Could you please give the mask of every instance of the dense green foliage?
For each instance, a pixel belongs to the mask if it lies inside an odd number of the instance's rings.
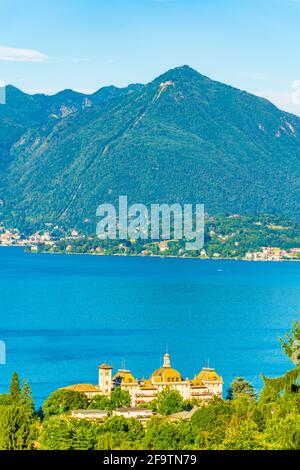
[[[40,245],[37,251],[43,251],[67,253],[76,253],[101,254],[110,255],[114,254],[135,256],[139,255],[156,256],[205,257],[238,258],[244,258],[247,253],[259,252],[264,247],[275,247],[288,253],[282,255],[282,259],[300,259],[300,252],[296,252],[300,247],[300,224],[289,219],[272,215],[246,216],[226,216],[206,217],[205,224],[205,237],[204,252],[200,250],[190,251],[186,250],[185,240],[171,241],[165,246],[163,251],[160,250],[161,241],[137,240],[101,240],[94,236],[83,236],[76,239],[70,239],[68,232],[59,233],[60,239],[56,239],[56,230],[49,230],[53,238],[54,245]]]
[[[89,402],[86,396],[80,392],[69,390],[57,390],[51,394],[45,402],[43,408],[44,415],[47,416],[55,415],[68,412],[68,411],[73,410],[84,409],[88,407]]]
[[[31,390],[27,382],[25,380],[21,389],[18,375],[15,371],[13,375],[10,387],[10,395],[0,395],[0,450],[31,450],[34,446],[34,441],[37,436],[37,418],[35,417],[33,403],[31,396]]]
[[[160,392],[157,396],[155,400],[151,404],[151,408],[155,411],[162,415],[168,416],[174,413],[179,412],[185,409],[189,405],[184,403],[184,401],[181,395],[177,390],[173,390],[170,388],[166,388]]]
[[[291,332],[286,334],[285,337],[281,339],[281,343],[284,351],[287,355],[294,363],[299,364],[300,362],[300,323],[299,321],[295,321],[292,327]]]
[[[76,391],[63,389],[53,392],[44,403],[43,408],[43,413],[45,417],[61,414],[68,413],[69,411],[83,409],[96,409],[112,411],[117,408],[130,406],[130,397],[129,392],[122,390],[119,386],[112,391],[110,398],[98,395],[89,400],[84,394]]]
[[[27,407],[25,407],[19,404],[11,404],[6,406],[0,406],[0,450],[29,450],[33,448],[34,440],[36,433],[33,417],[33,412],[30,412]]]
[[[300,393],[300,383],[299,385],[300,377],[300,322],[296,320],[293,324],[291,332],[286,334],[284,338],[281,339],[281,343],[284,351],[293,363],[295,367],[285,373],[282,377],[276,378],[271,378],[263,377],[265,384],[265,386],[261,395],[261,399],[268,401],[272,401],[286,394]]]
[[[0,198],[3,202],[3,217],[6,226],[31,230],[48,222],[61,226],[81,227],[89,233],[94,232],[96,207],[103,202],[117,202],[119,195],[128,195],[129,202],[204,203],[209,214],[231,213],[254,214],[265,212],[299,217],[300,185],[299,149],[300,139],[300,119],[277,108],[266,100],[211,80],[184,65],[169,71],[147,85],[138,85],[120,89],[109,86],[90,96],[81,95],[68,90],[51,97],[41,95],[29,96],[12,87],[7,91],[7,104],[0,109],[0,167],[1,173]]]
[[[136,449],[161,450],[198,449],[230,449],[234,450],[243,449],[255,450],[266,449],[300,449],[300,397],[298,393],[291,397],[283,397],[272,403],[266,404],[262,401],[256,401],[245,398],[239,398],[228,401],[216,400],[200,408],[193,416],[191,421],[172,422],[166,417],[154,416],[145,428],[136,419],[127,419],[123,417],[113,417],[102,423],[85,420],[79,420],[62,415],[51,417],[44,422],[39,441],[43,449],[97,449],[101,450]]]
[[[228,392],[227,399],[231,400],[236,398],[245,397],[251,398],[254,399],[256,398],[256,393],[254,388],[251,384],[251,383],[247,381],[243,378],[241,377],[237,377],[231,384],[229,389]]]
[[[112,391],[109,403],[108,404],[108,409],[113,410],[120,407],[129,407],[131,402],[129,392],[125,390],[122,390],[119,386]]]
[[[44,422],[40,438],[41,447],[45,449],[54,450],[88,450],[95,449],[99,450],[122,449],[132,449],[143,438],[145,433],[142,425],[136,419],[127,419],[123,417],[114,417],[110,418],[103,424],[86,420],[71,419],[65,416],[54,416]]]

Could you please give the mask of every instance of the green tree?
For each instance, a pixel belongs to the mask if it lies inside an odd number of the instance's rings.
[[[266,431],[266,435],[267,439],[272,447],[276,449],[285,450],[300,450],[300,417],[299,413],[297,414],[291,413],[284,417],[276,417],[269,421],[268,426]]]
[[[128,428],[127,431],[127,436],[129,441],[134,442],[138,442],[143,438],[145,434],[145,430],[142,424],[139,420],[133,418],[129,418],[127,421]]]
[[[110,401],[108,397],[101,395],[97,395],[93,397],[89,404],[88,408],[90,409],[105,410],[109,409]]]
[[[157,410],[160,414],[168,416],[169,415],[184,410],[184,402],[182,397],[178,390],[175,390],[167,387],[161,391],[157,396],[155,401]]]
[[[17,373],[15,372],[14,371],[12,378],[10,386],[10,396],[11,400],[16,401],[20,399],[21,395],[21,391],[19,377]]]
[[[280,341],[282,345],[283,349],[285,353],[289,358],[295,362],[296,362],[300,363],[300,323],[299,321],[295,321],[292,326],[292,328],[290,332],[285,334],[284,338],[281,338]]]
[[[177,426],[178,437],[180,445],[180,449],[184,449],[191,450],[195,448],[196,444],[196,434],[192,424],[190,421],[179,421],[178,425]]]
[[[284,394],[291,394],[299,391],[300,387],[299,383],[300,379],[300,361],[299,357],[300,353],[300,323],[297,321],[293,323],[291,331],[285,335],[285,337],[280,339],[283,350],[296,367],[286,372],[283,376],[275,378],[269,378],[262,375],[264,382],[264,387],[260,397],[260,401],[270,402],[274,401]]]
[[[10,405],[11,403],[10,395],[8,394],[1,394],[0,397],[0,406],[6,405]]]
[[[114,410],[120,407],[129,407],[131,403],[131,401],[129,393],[127,390],[122,390],[121,387],[117,387],[115,388],[114,388],[111,394],[110,401],[108,406],[110,410]]]
[[[198,445],[200,448],[209,449],[221,443],[225,437],[226,430],[232,418],[234,410],[231,401],[225,401],[216,398],[208,404],[198,409],[191,418],[191,421]]]
[[[36,433],[36,429],[32,413],[25,407],[19,404],[12,404],[1,408],[3,408],[0,414],[0,450],[29,450],[33,448],[34,441]]]
[[[246,420],[241,422],[239,427],[231,434],[229,429],[228,433],[230,436],[224,440],[219,449],[232,450],[262,450],[267,448],[267,444],[264,440],[264,436],[259,433],[257,426],[252,420]]]
[[[142,440],[145,434],[143,425],[137,420],[133,418],[126,419],[124,416],[115,416],[110,418],[101,426],[100,435],[97,442],[97,450],[112,450],[138,449],[142,447]]]
[[[96,444],[97,440],[97,435],[98,427],[97,423],[92,422],[87,420],[81,420],[75,419],[71,421],[72,437],[72,449],[77,450],[91,450],[95,449]]]
[[[108,432],[112,432],[116,437],[118,434],[125,433],[128,431],[128,423],[127,419],[123,416],[115,416],[108,419],[103,429]]]
[[[89,401],[85,394],[78,392],[70,390],[58,390],[55,392],[53,392],[45,402],[43,408],[43,410],[45,417],[62,413],[65,413],[72,410],[85,409],[89,406]]]
[[[251,383],[246,380],[242,377],[236,377],[231,384],[227,394],[227,399],[230,400],[236,399],[242,397],[246,397],[252,399],[256,399],[256,393],[254,388]]]
[[[181,448],[180,441],[180,433],[178,433],[177,425],[175,423],[171,423],[165,418],[153,417],[147,425],[145,437],[143,441],[143,445],[146,450],[177,450]]]
[[[118,447],[114,434],[111,432],[102,432],[98,437],[96,445],[96,450],[116,450]]]
[[[72,431],[70,421],[64,416],[52,416],[44,421],[39,439],[42,449],[49,450],[68,450],[72,449]]]
[[[20,396],[21,400],[21,403],[28,408],[28,409],[33,411],[35,407],[34,404],[34,402],[32,396],[32,392],[27,380],[24,380]]]

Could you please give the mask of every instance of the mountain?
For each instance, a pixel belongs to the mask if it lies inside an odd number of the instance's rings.
[[[45,222],[81,228],[91,231],[95,231],[95,214],[97,206],[104,202],[117,202],[119,195],[127,195],[131,202],[158,203],[204,203],[208,214],[231,213],[253,214],[262,213],[274,213],[300,219],[300,118],[280,110],[266,100],[207,78],[186,65],[169,71],[145,85],[135,84],[125,88],[105,87],[90,96],[66,90],[53,96],[37,95],[30,96],[13,87],[7,89],[7,105],[0,107],[0,154],[2,217],[6,225],[29,229],[38,227]]]

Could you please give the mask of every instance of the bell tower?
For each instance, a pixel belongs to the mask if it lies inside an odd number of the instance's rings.
[[[163,367],[166,368],[170,368],[171,366],[170,360],[170,356],[169,353],[166,353],[164,356]]]
[[[99,387],[103,395],[107,396],[111,396],[112,386],[112,368],[110,365],[106,364],[101,364],[103,365],[98,366],[99,372]]]

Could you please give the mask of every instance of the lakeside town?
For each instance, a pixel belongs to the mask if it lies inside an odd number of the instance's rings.
[[[143,240],[139,239],[121,240],[101,240],[94,235],[90,235],[74,228],[66,228],[50,223],[46,223],[43,228],[32,233],[25,233],[16,228],[8,228],[0,223],[0,246],[18,246],[36,254],[42,252],[49,253],[130,256],[149,256],[194,258],[205,259],[236,259],[250,261],[300,261],[300,227],[294,222],[270,219],[270,216],[261,216],[257,218],[236,214],[234,215],[207,218],[205,228],[205,243],[202,250],[186,251],[184,240]]]

